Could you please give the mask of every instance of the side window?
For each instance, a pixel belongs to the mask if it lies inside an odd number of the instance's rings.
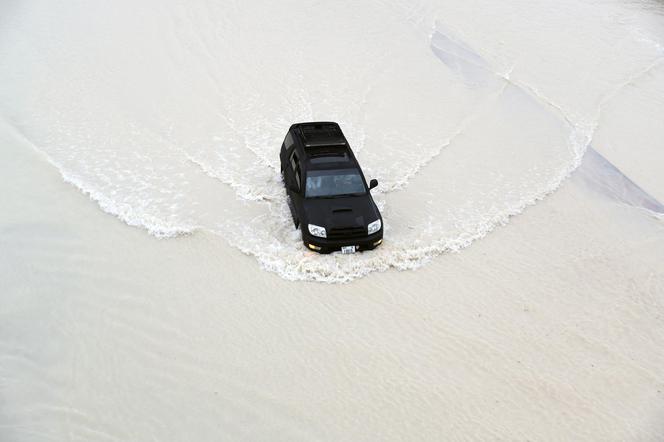
[[[294,150],[290,158],[290,163],[293,171],[293,175],[298,189],[299,190],[301,186],[300,183],[300,176],[301,178],[299,159],[296,151]]]
[[[295,143],[290,131],[288,131],[286,136],[282,144],[280,154],[280,158],[282,162],[282,167],[285,167],[288,161],[288,156],[294,149]]]
[[[290,163],[293,171],[296,171],[294,170],[299,169],[299,162],[297,154],[296,150],[295,152],[294,150],[290,157]]]
[[[284,141],[284,146],[286,150],[290,150],[294,145],[294,141],[292,136],[290,132],[288,132]]]

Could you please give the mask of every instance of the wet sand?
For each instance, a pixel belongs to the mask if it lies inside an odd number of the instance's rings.
[[[664,434],[663,348],[664,226],[653,216],[596,192],[574,175],[555,193],[463,252],[443,255],[417,271],[387,271],[342,285],[285,281],[216,237],[205,232],[161,241],[106,214],[71,186],[35,150],[5,132],[2,136],[4,191],[0,193],[0,274],[3,308],[0,314],[1,435],[4,440],[443,440],[457,439],[562,440],[659,440]]]

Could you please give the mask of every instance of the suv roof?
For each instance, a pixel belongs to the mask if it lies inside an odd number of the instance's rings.
[[[291,129],[295,137],[299,139],[304,158],[308,163],[311,169],[320,169],[332,167],[339,167],[341,163],[345,163],[345,167],[356,165],[354,156],[338,124],[333,122],[313,122],[311,123],[304,123],[294,124]]]
[[[303,123],[296,125],[305,148],[324,146],[347,146],[346,140],[340,128],[336,123],[326,122],[317,122],[313,123]]]

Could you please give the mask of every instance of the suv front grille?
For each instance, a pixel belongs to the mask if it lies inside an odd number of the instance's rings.
[[[348,227],[344,228],[331,228],[326,236],[331,239],[336,239],[357,238],[367,236],[367,231],[365,227]]]

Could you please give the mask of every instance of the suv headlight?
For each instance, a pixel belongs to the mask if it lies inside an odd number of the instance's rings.
[[[308,229],[310,234],[314,236],[325,238],[326,238],[326,229],[323,227],[311,224],[308,224]]]
[[[368,225],[368,234],[370,235],[377,232],[381,229],[382,225],[381,220],[379,219],[369,224]]]

